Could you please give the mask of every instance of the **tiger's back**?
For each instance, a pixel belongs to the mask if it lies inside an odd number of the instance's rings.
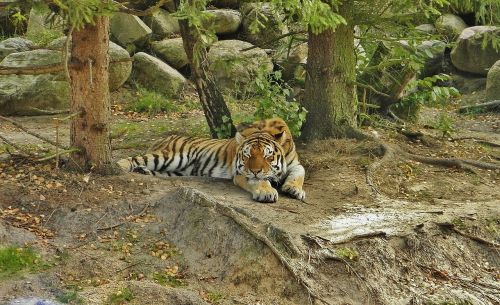
[[[170,176],[205,176],[229,179],[233,177],[233,170],[232,166],[236,153],[236,143],[234,139],[215,139],[191,137],[172,135],[154,145],[150,150],[151,152],[142,156],[132,157],[120,160],[118,163],[123,169],[133,172],[138,172],[146,174]]]

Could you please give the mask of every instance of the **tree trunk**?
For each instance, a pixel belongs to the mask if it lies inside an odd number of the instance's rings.
[[[76,114],[71,123],[70,138],[71,146],[78,148],[79,152],[72,154],[70,167],[83,171],[92,170],[99,173],[114,173],[114,167],[111,162],[111,148],[109,135],[110,131],[110,104],[108,80],[109,76],[108,72],[109,60],[108,52],[109,38],[109,17],[96,17],[94,25],[87,24],[83,29],[72,33],[72,47],[70,60],[71,96],[71,112]]]
[[[354,25],[338,25],[335,31],[329,29],[315,35],[309,29],[307,70],[305,86],[305,93],[302,104],[309,111],[302,132],[302,139],[306,141],[331,137],[348,137],[356,126],[356,110],[357,105],[355,83],[356,79],[355,66],[356,62],[354,46]],[[348,4],[341,5],[340,14],[346,17],[343,12]]]
[[[228,133],[227,135],[232,137],[236,134],[236,129],[233,124],[230,112],[224,100],[223,96],[219,90],[208,68],[207,50],[203,48],[199,50],[198,54],[194,54],[196,44],[200,43],[200,39],[189,26],[188,20],[179,20],[179,22],[184,48],[190,63],[191,72],[207,122],[209,126],[212,137],[216,138],[219,137],[218,132],[222,130]],[[179,4],[176,0],[177,8]],[[195,56],[197,56],[195,61]]]

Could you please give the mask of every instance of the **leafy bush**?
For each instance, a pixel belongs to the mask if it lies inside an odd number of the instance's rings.
[[[434,124],[434,128],[442,132],[442,137],[449,137],[455,131],[454,124],[454,120],[448,115],[444,113],[442,113]]]
[[[251,122],[275,117],[279,117],[286,121],[291,131],[292,135],[297,136],[301,134],[300,130],[306,118],[307,110],[298,103],[291,95],[292,89],[286,82],[282,81],[282,75],[280,71],[275,71],[270,75],[266,75],[265,70],[261,69],[255,79],[254,84],[255,95],[257,98],[256,111],[244,121]]]
[[[450,76],[445,74],[439,74],[419,80],[412,81],[407,87],[407,91],[411,92],[398,103],[393,106],[393,109],[400,115],[411,120],[415,120],[419,110],[422,105],[433,106],[442,106],[451,99],[460,96],[459,92],[456,88],[452,87],[436,86],[436,83],[448,81],[450,80]]]

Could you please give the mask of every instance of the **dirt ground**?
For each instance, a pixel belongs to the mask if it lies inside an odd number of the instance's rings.
[[[2,153],[0,164],[0,246],[31,247],[42,254],[43,268],[0,279],[0,303],[20,297],[43,297],[73,304],[469,304],[500,304],[500,171],[479,169],[473,171],[422,164],[397,155],[371,173],[371,185],[367,181],[367,169],[382,156],[380,145],[373,141],[341,140],[326,140],[306,145],[297,144],[307,174],[305,188],[308,197],[304,203],[282,195],[276,204],[261,204],[252,201],[249,195],[228,181],[215,179],[185,178],[160,179],[134,174],[109,177],[71,173],[55,169],[55,162],[34,163]],[[406,151],[429,157],[471,159],[500,164],[500,125],[500,116],[490,114],[455,117],[455,133],[443,138],[440,131],[428,127],[438,114],[436,109],[424,109],[422,123],[411,127],[424,133],[417,138],[407,137],[390,124],[367,127],[363,130]],[[202,114],[195,111],[185,115],[159,115],[149,119],[115,110],[113,133],[120,136],[113,141],[115,159],[144,151],[152,141],[173,130],[184,130],[197,135],[205,133]],[[9,139],[42,154],[48,149],[46,145],[2,122],[0,133]],[[54,136],[53,117],[15,118],[28,128],[50,137]],[[69,128],[64,124],[60,127],[61,141],[67,141]],[[119,299],[129,293],[130,299]]]

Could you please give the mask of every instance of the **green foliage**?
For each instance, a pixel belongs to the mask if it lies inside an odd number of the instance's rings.
[[[152,277],[155,282],[161,285],[164,285],[176,288],[176,287],[180,287],[188,285],[187,284],[176,276],[176,275],[168,273],[159,273],[155,272]]]
[[[78,294],[77,290],[75,289],[73,290],[67,291],[56,296],[56,300],[62,303],[67,304],[71,304],[80,305],[85,303],[83,299]]]
[[[41,256],[34,251],[34,250],[30,248],[14,247],[11,246],[9,247],[0,248],[0,278],[11,276],[24,270],[32,271],[42,267],[42,263]]]
[[[138,92],[137,91],[138,96],[136,100],[131,103],[127,108],[132,111],[139,112],[145,112],[151,115],[157,114],[161,112],[176,112],[182,109],[173,101],[164,96],[163,94],[143,88],[144,87],[139,87]]]
[[[110,295],[108,297],[105,304],[108,305],[117,305],[124,304],[131,301],[134,297],[132,292],[131,292],[129,288],[124,288],[117,291],[117,292]]]
[[[492,25],[500,23],[500,3],[496,0],[449,0],[450,5],[452,10],[458,13],[463,12],[474,12],[477,21],[483,24],[492,24]]]
[[[271,75],[267,75],[265,69],[261,69],[255,79],[254,86],[255,90],[254,91],[258,101],[257,100],[256,110],[252,116],[249,117],[244,121],[251,122],[275,117],[279,117],[286,121],[293,136],[300,136],[300,131],[302,126],[305,121],[307,112],[305,108],[301,107],[299,103],[293,98],[291,98],[291,92],[292,88],[282,80],[281,71],[274,71]]]
[[[433,106],[442,106],[451,99],[459,96],[459,92],[455,87],[436,86],[436,82],[443,82],[448,81],[451,79],[449,75],[443,74],[436,75],[419,80],[411,81],[406,90],[411,92],[398,103],[392,106],[398,113],[402,113],[405,117],[412,120],[416,119],[417,114],[422,105]]]
[[[358,252],[355,250],[351,248],[347,247],[339,247],[341,248],[337,248],[336,251],[337,256],[343,259],[354,260],[358,260],[359,256]]]
[[[43,47],[47,45],[54,40],[60,37],[61,37],[61,32],[57,30],[48,29],[44,29],[44,30],[34,33],[32,33],[28,34],[26,38],[32,41],[36,44],[41,47]]]
[[[226,116],[222,116],[223,124],[215,129],[217,134],[217,138],[221,139],[224,138],[229,138],[231,137],[232,127],[232,123],[230,118]]]
[[[277,7],[283,9],[287,14],[290,19],[298,20],[300,24],[310,29],[313,34],[318,34],[328,29],[335,30],[336,27],[341,24],[347,24],[346,19],[338,13],[338,6],[341,2],[337,0],[321,1],[323,0],[272,0],[271,3]]]
[[[220,304],[224,296],[222,293],[215,291],[211,291],[207,293],[206,297],[207,301],[211,303],[212,304]]]
[[[87,24],[95,24],[95,17],[100,16],[109,16],[118,9],[112,1],[92,0],[53,0],[54,4],[59,8],[59,13],[68,24],[75,29],[78,30],[82,29]]]
[[[196,39],[193,51],[193,60],[196,65],[198,65],[200,51],[206,48],[217,41],[217,37],[212,27],[207,27],[214,16],[212,13],[206,11],[206,7],[208,2],[207,0],[199,0],[193,1],[185,0],[181,0],[176,12],[171,15],[180,20],[186,20],[190,28],[192,34]]]
[[[434,128],[442,132],[442,137],[449,137],[455,131],[453,118],[446,114],[447,113],[442,113],[434,124]]]

